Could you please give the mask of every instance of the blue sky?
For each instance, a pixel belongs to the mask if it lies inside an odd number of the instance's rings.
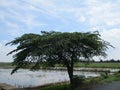
[[[6,43],[10,41],[17,37],[21,36],[22,34],[29,33],[40,33],[41,30],[49,31],[54,30],[54,31],[69,32],[75,32],[73,31],[82,32],[94,31],[98,30],[101,34],[102,38],[110,42],[115,48],[111,48],[107,51],[108,55],[107,59],[120,59],[119,55],[120,53],[120,0],[62,0],[64,1],[58,0],[0,0],[0,62],[12,61],[12,56],[6,56],[7,53],[15,48],[15,46],[5,46],[5,42]]]

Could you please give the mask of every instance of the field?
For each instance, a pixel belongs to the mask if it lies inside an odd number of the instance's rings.
[[[115,81],[119,81],[120,79],[120,72],[117,72],[119,73],[114,73],[116,74],[112,75],[105,77],[101,75],[100,77],[93,78],[85,79],[81,85],[81,86],[74,90],[87,90],[85,89],[89,90],[89,88],[94,87],[97,85],[101,84],[108,83]],[[67,81],[67,83],[62,83],[50,85],[41,87],[28,88],[20,89],[23,90],[70,90],[70,85]],[[17,90],[19,89],[14,89]]]
[[[95,84],[95,85],[101,83],[111,82],[113,81],[120,80],[120,72],[117,73],[113,75],[108,76],[106,73],[101,74],[101,77],[97,78],[94,78],[86,79],[83,84],[83,89],[86,88],[86,86],[91,86]],[[75,67],[83,67],[98,68],[119,68],[120,70],[120,63],[116,62],[91,62],[89,63],[75,63]],[[50,85],[42,87],[30,88],[26,89],[28,88],[24,89],[19,89],[22,90],[70,90],[70,86],[68,82],[67,83],[63,83]],[[0,63],[0,68],[13,68],[12,63]],[[57,63],[56,67],[61,67],[64,65],[58,64]],[[20,90],[18,89],[13,89],[16,90]],[[78,90],[80,89],[75,89]],[[90,87],[87,87],[88,88]]]
[[[0,62],[0,68],[12,68],[12,66],[13,68],[12,63],[4,62]]]
[[[120,68],[120,62],[92,62],[88,63],[76,63],[75,62],[74,67],[84,67],[97,68]],[[6,63],[0,62],[0,68],[12,68],[12,66],[13,68],[12,63]],[[57,67],[63,67],[63,65],[59,64],[54,65]]]
[[[98,68],[120,68],[120,63],[116,62],[107,62],[109,63],[105,62],[93,62],[89,63],[77,63],[76,62],[75,67],[85,67]]]

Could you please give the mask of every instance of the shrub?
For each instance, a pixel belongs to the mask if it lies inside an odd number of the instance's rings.
[[[109,74],[108,76],[108,72],[103,72],[105,73],[101,73],[101,77],[104,79],[108,78]]]
[[[85,80],[85,76],[81,75],[80,76],[76,75],[74,75],[73,78],[73,86],[76,88],[82,85],[84,80]]]

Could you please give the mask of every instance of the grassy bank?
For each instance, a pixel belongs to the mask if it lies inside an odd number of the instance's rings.
[[[13,89],[16,90],[70,90],[70,86],[69,82],[64,82],[60,83],[57,83],[45,85],[41,86],[33,87],[24,88],[18,89]]]
[[[114,74],[115,75],[110,75],[109,77],[102,80],[103,83],[106,82],[119,81],[120,81],[120,70],[119,72]]]
[[[67,82],[66,84],[57,84],[45,87],[39,88],[37,89],[36,87],[36,90],[70,90],[70,86]],[[32,90],[32,89],[31,88],[31,90]],[[35,89],[34,88],[34,90],[35,90]]]

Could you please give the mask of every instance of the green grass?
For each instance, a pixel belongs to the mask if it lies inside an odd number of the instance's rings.
[[[75,67],[84,67],[97,68],[120,68],[120,63],[118,62],[92,62],[88,63],[78,62],[79,63],[75,63],[74,66]],[[63,65],[61,64],[57,64],[54,66],[59,67],[63,67]]]
[[[114,73],[116,74],[112,75],[107,78],[102,80],[102,82],[109,82],[116,81],[120,81],[120,73]]]
[[[96,63],[98,62],[94,62],[90,63],[86,64],[88,63],[84,64],[86,63],[75,63],[75,67],[85,67],[98,68],[120,68],[120,63],[114,63],[116,62],[112,63],[113,62],[105,63],[106,62],[102,63],[104,62],[100,63],[102,62]]]
[[[49,87],[44,87],[38,90],[70,90],[70,85],[68,84],[56,84],[58,85],[47,86]]]
[[[120,68],[120,63],[116,62],[107,62],[109,63],[105,62],[93,62],[89,63],[75,63],[74,66],[77,67],[84,67],[97,68]],[[13,63],[5,63],[1,62],[3,63],[0,62],[0,67],[6,68],[9,67],[7,68],[12,67],[13,67],[12,64]],[[54,66],[59,67],[65,67],[61,64],[57,64]]]
[[[64,83],[60,83],[48,85],[38,87],[30,88],[26,88],[22,90],[70,90],[70,84],[67,82],[62,82]],[[15,90],[16,90],[16,89],[15,88]]]
[[[0,68],[12,68],[12,66],[13,68],[12,63],[4,62],[0,62]]]

